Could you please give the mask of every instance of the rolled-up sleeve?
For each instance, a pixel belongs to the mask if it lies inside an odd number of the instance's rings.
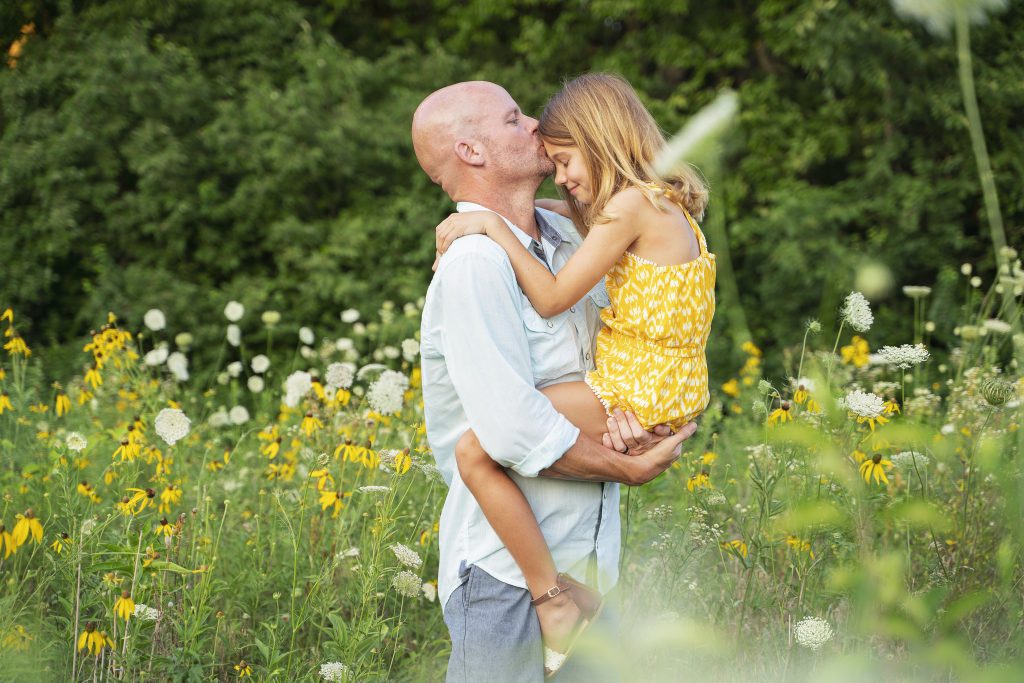
[[[481,444],[493,460],[523,476],[533,477],[559,459],[577,440],[580,430],[562,416],[534,385],[529,348],[522,320],[520,296],[512,268],[503,254],[451,249],[443,260],[439,271],[445,359],[451,381],[470,424]],[[483,236],[462,239],[488,239]]]

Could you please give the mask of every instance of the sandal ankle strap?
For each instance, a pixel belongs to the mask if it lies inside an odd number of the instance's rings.
[[[559,584],[550,589],[537,598],[531,599],[531,605],[538,606],[559,595],[571,591],[572,587],[569,583],[560,583]],[[563,578],[559,575],[559,581]]]

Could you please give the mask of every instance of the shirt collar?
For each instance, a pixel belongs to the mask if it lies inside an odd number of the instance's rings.
[[[563,236],[545,219],[540,211],[535,210],[535,216],[542,239],[550,245],[553,250],[558,248],[564,240]],[[531,249],[533,238],[501,214],[497,214],[509,227],[513,233],[520,241],[527,250]],[[460,213],[471,211],[493,211],[484,206],[471,202],[461,201],[456,204],[456,211]]]

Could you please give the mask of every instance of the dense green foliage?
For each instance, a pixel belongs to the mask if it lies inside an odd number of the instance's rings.
[[[294,331],[299,321],[327,323],[345,307],[374,308],[384,299],[415,300],[429,282],[433,227],[452,207],[415,165],[408,134],[411,111],[427,92],[458,79],[483,78],[504,84],[527,111],[537,113],[562,79],[593,68],[621,72],[638,88],[663,127],[671,132],[725,86],[740,93],[741,118],[712,182],[709,236],[716,251],[727,237],[743,305],[754,341],[769,347],[792,334],[803,317],[832,318],[839,299],[852,287],[856,266],[870,258],[898,268],[897,285],[929,283],[964,259],[992,265],[975,164],[966,133],[952,41],[932,36],[879,0],[852,5],[825,0],[718,3],[611,2],[463,2],[239,0],[64,2],[24,0],[0,8],[0,41],[9,46],[26,22],[37,24],[15,67],[0,72],[0,252],[4,254],[0,301],[21,311],[34,327],[20,332],[47,352],[50,374],[70,371],[71,342],[110,309],[134,323],[153,305],[167,312],[172,330],[191,330],[202,342],[223,335],[215,315],[229,299],[286,312],[281,332]],[[972,33],[978,94],[1011,243],[1019,242],[1024,215],[1024,145],[1019,112],[1024,110],[1024,5],[1017,2]],[[731,366],[746,331],[729,328],[720,315],[711,355],[717,367]],[[907,335],[896,323],[910,302],[896,302],[878,323],[894,340]]]

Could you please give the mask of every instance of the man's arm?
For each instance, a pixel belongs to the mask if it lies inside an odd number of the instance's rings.
[[[578,439],[580,431],[555,409],[547,398],[535,388],[528,342],[522,320],[521,297],[512,268],[501,248],[484,236],[469,236],[459,241],[442,259],[438,269],[442,314],[444,322],[443,339],[445,360],[452,383],[473,430],[485,450],[494,461],[527,477],[535,476],[561,457]],[[476,239],[486,242],[477,249],[470,246]]]
[[[674,434],[663,438],[640,455],[629,455],[609,448],[590,439],[581,433],[576,442],[562,457],[540,472],[541,476],[556,478],[592,481],[614,481],[630,485],[641,485],[655,478],[673,464],[679,457],[680,444],[697,430],[696,423],[689,423]]]

